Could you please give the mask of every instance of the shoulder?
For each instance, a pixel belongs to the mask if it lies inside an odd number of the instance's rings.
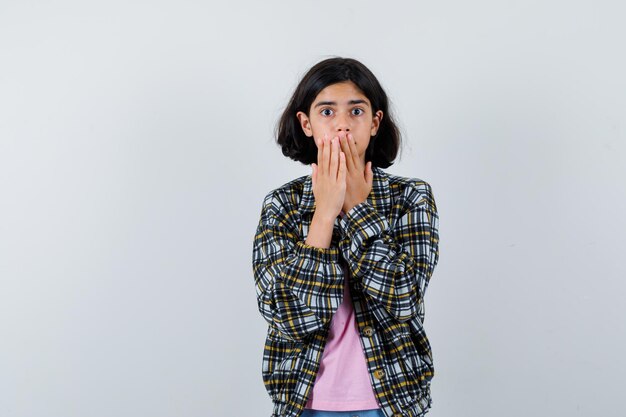
[[[301,201],[309,175],[303,175],[287,182],[267,192],[263,200],[262,207],[262,215],[269,221],[273,218],[285,218],[297,210]]]
[[[392,199],[396,201],[400,199],[406,200],[413,205],[418,204],[426,204],[430,206],[430,208],[436,211],[436,206],[432,187],[430,183],[420,177],[407,177],[382,171],[384,176],[388,179],[390,191]]]

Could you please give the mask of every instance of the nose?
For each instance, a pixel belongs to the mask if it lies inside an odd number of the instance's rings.
[[[337,133],[341,133],[346,134],[350,132],[350,125],[348,117],[344,115],[338,115],[335,120],[336,122],[336,127]]]

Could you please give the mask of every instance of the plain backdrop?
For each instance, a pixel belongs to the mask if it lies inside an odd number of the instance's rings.
[[[273,137],[275,124],[301,76],[317,61],[336,55],[359,59],[375,73],[388,93],[401,126],[405,145],[389,173],[420,178],[432,185],[440,216],[440,259],[427,291],[425,328],[432,344],[435,366],[432,417],[622,416],[626,343],[625,262],[626,236],[626,111],[625,6],[619,1],[299,1],[0,1],[0,417],[209,417],[270,416],[271,404],[260,375],[266,323],[258,311],[251,265],[252,241],[264,196],[271,190],[312,170],[283,156]]]

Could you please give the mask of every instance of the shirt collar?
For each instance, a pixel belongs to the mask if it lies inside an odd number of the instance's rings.
[[[378,211],[382,213],[387,213],[390,209],[390,183],[388,174],[378,167],[372,167],[373,173],[373,178],[372,189],[366,200]],[[301,214],[307,213],[315,211],[315,201],[312,186],[312,178],[310,174],[305,179],[303,189],[303,193],[299,210]]]

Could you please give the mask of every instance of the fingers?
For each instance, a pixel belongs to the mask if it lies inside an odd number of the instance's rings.
[[[346,155],[341,149],[341,145],[338,137],[330,138],[325,134],[318,147],[318,164],[312,163],[312,181],[317,207],[324,217],[331,214],[335,216],[339,213],[342,201],[345,201],[347,168],[346,170]]]
[[[340,169],[348,170],[346,169],[348,168],[346,163],[349,159],[346,154],[342,149],[346,145],[340,142],[342,139],[338,136],[330,138],[326,132],[318,147],[318,162],[314,169],[316,180],[318,180],[320,175],[325,177],[327,176],[337,181],[341,175]],[[349,153],[349,148],[345,148]]]
[[[355,140],[352,134],[348,133],[343,137],[341,139],[341,145],[342,149],[346,155],[346,164],[349,171],[357,170],[362,171],[364,167],[363,167],[360,159],[358,153]]]
[[[338,153],[340,150],[339,137],[330,138],[326,132],[318,147],[318,162],[317,167],[321,174],[322,175],[330,175],[334,174],[336,179],[337,170],[339,163],[339,157]]]
[[[352,152],[348,144],[349,140],[347,135],[345,135],[345,136],[341,138],[341,146],[343,151],[345,155],[347,169],[351,171],[354,169],[353,159],[351,154]]]
[[[338,176],[338,180],[341,184],[346,182],[347,171],[346,160],[346,156],[344,152],[340,152],[340,160]]]
[[[362,168],[360,165],[361,161],[359,157],[357,148],[356,147],[356,143],[352,134],[349,134],[347,137],[348,146],[350,150],[350,154],[352,161],[352,165],[355,167]]]
[[[323,138],[322,155],[322,160],[320,161],[321,173],[325,176],[329,174],[330,150],[331,152],[329,141],[327,136],[325,135],[324,140]]]
[[[339,165],[339,154],[340,150],[339,142],[338,138],[333,138],[331,149],[330,172],[331,177],[335,179],[337,178],[337,174]]]
[[[324,139],[326,136],[326,134],[324,134],[324,137],[320,142],[317,147],[318,151],[317,157],[317,161],[318,167],[322,162],[322,153],[323,149]]]
[[[371,187],[373,183],[373,177],[372,162],[370,161],[366,163],[365,174],[365,179],[367,184]]]

